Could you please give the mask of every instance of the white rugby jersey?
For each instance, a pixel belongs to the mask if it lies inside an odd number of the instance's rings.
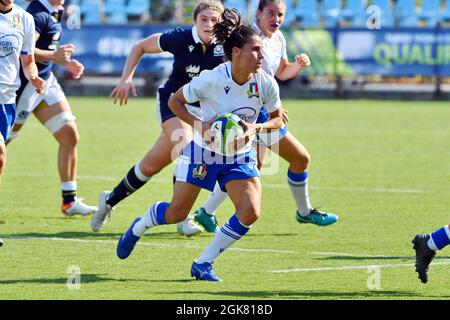
[[[5,104],[10,104],[15,102],[16,92],[20,85],[20,79],[19,74],[20,66],[19,55],[30,55],[34,53],[35,39],[35,29],[33,17],[19,6],[13,4],[12,10],[6,14],[0,13],[0,103]]]
[[[203,121],[207,121],[219,114],[230,112],[236,114],[243,120],[249,123],[255,123],[262,107],[265,107],[269,113],[274,111],[281,107],[278,84],[274,78],[262,70],[252,76],[248,82],[242,85],[237,84],[232,78],[231,67],[231,62],[221,64],[212,70],[205,70],[200,73],[199,77],[195,78],[183,87],[183,93],[185,98],[188,103],[199,101],[202,111]],[[205,148],[207,147],[199,133],[196,131],[194,137],[194,142]],[[251,148],[251,140],[242,151],[247,153]]]
[[[270,38],[265,36],[263,32],[259,28],[255,22],[252,27],[257,31],[263,42],[263,48],[262,52],[264,57],[262,67],[266,72],[273,76],[277,73],[279,67],[282,59],[287,59],[286,41],[281,31],[277,30]]]

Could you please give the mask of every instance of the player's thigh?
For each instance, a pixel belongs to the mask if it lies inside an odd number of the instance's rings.
[[[184,182],[178,181],[174,184],[173,192],[173,196],[169,206],[166,213],[166,218],[168,223],[176,223],[182,221],[187,217],[193,206],[197,198],[201,188],[192,184]]]
[[[142,160],[140,166],[141,170],[145,176],[150,176],[156,174],[171,163],[173,161],[171,153],[172,153],[173,146],[170,140],[165,133],[162,132],[150,150],[146,154]]]
[[[182,149],[193,139],[193,132],[192,127],[178,118],[174,117],[167,120],[162,123],[163,132],[164,132],[171,143],[173,147],[172,154],[173,159],[177,158]]]
[[[34,111],[34,113],[37,119],[43,124],[44,124],[49,120],[59,114],[65,112],[70,112],[71,114],[71,109],[69,104],[67,100],[65,99],[48,106],[47,102],[43,101],[42,101]]]
[[[239,179],[230,181],[225,185],[229,196],[236,209],[236,213],[240,221],[245,225],[249,226],[255,222],[260,216],[261,192],[261,186],[259,177],[255,177],[248,179]]]
[[[270,147],[272,151],[277,152],[280,156],[291,164],[296,163],[308,164],[310,160],[310,156],[307,150],[300,141],[293,136],[289,131],[278,143]]]

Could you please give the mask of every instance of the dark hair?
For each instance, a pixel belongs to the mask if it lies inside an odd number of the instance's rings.
[[[242,48],[249,40],[253,36],[258,34],[251,26],[241,24],[241,16],[238,10],[226,8],[222,14],[220,23],[214,24],[213,33],[218,42],[222,43],[224,49],[225,59],[231,61],[232,59],[232,51],[233,47]]]
[[[285,0],[260,0],[258,5],[258,9],[259,11],[263,11],[264,8],[270,3],[281,3],[287,5]]]
[[[203,0],[197,4],[193,12],[193,17],[195,22],[199,13],[205,10],[211,10],[216,11],[220,14],[222,14],[224,10],[224,7],[220,0]]]

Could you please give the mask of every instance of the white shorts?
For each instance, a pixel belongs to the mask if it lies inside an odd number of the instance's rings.
[[[35,87],[29,82],[25,87],[22,93],[17,101],[16,116],[16,123],[23,125],[29,116],[43,100],[49,106],[50,106],[67,99],[55,76],[51,73],[49,78],[46,81],[46,86],[44,94],[38,94]]]

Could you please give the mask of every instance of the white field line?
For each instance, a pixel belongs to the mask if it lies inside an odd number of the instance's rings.
[[[318,255],[324,255],[343,256],[353,257],[372,258],[385,258],[383,259],[390,258],[398,258],[401,256],[389,255],[377,255],[359,254],[349,253],[329,252],[310,252],[307,254]],[[416,257],[412,256],[404,256],[400,258],[410,259],[414,259]]]
[[[281,270],[273,270],[267,271],[273,273],[284,273],[303,272],[326,271],[348,270],[359,269],[366,269],[376,267],[384,268],[389,267],[412,267],[416,265],[412,263],[410,264],[376,264],[361,266],[349,266],[331,267],[309,268],[300,268]],[[450,259],[446,259],[441,262],[434,262],[430,265],[450,265]]]
[[[365,193],[369,192],[374,193],[390,193],[413,194],[425,194],[429,192],[419,189],[408,189],[386,188],[367,188],[345,187],[320,187],[310,186],[309,189],[314,190],[336,191],[355,192],[361,192]],[[79,175],[77,180],[92,180],[109,181],[113,181],[118,183],[122,178],[122,177],[117,178],[113,177],[103,176],[99,176]],[[57,176],[53,175],[34,173],[11,173],[7,175],[13,176],[38,177],[57,178]],[[286,189],[289,188],[288,183],[284,184],[265,184],[264,188]],[[166,179],[158,178],[154,178],[150,181],[153,183],[165,183],[168,181]]]
[[[61,241],[81,243],[113,244],[116,245],[118,241],[114,240],[92,240],[72,238],[46,237],[24,236],[2,236],[3,239],[9,239],[40,240],[57,241]],[[183,244],[174,244],[156,243],[144,242],[140,242],[136,245],[142,246],[163,247],[191,248],[196,249],[201,249],[204,247],[199,245]],[[248,252],[259,252],[278,253],[297,254],[293,251],[282,250],[268,249],[256,249],[234,248],[230,248],[226,250],[230,250]]]

